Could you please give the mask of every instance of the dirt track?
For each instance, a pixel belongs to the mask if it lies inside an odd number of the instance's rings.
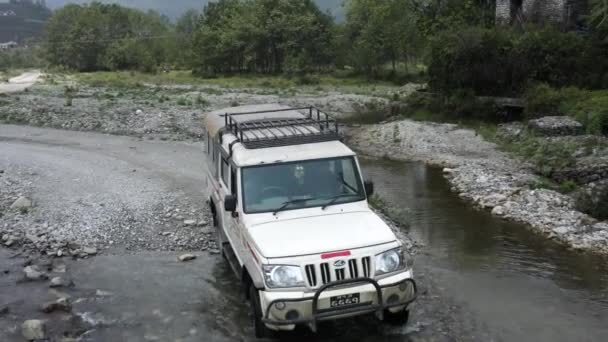
[[[41,77],[41,73],[37,71],[23,73],[19,76],[9,79],[9,83],[0,83],[0,94],[7,93],[14,93],[23,91],[28,88],[35,84],[39,79]]]

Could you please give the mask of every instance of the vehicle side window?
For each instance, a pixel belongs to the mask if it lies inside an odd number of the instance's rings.
[[[230,167],[226,159],[222,158],[221,161],[220,165],[221,171],[221,175],[222,181],[227,188],[231,187],[230,186]]]

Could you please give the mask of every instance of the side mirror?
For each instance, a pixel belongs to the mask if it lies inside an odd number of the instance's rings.
[[[232,195],[227,195],[224,200],[224,205],[225,211],[230,212],[235,212],[237,207],[237,200],[236,196]]]
[[[364,182],[364,186],[367,197],[371,197],[373,195],[374,191],[374,185],[373,181],[369,180],[368,180]]]

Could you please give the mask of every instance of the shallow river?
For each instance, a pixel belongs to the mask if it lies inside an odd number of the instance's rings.
[[[492,339],[514,341],[608,341],[608,262],[600,258],[570,251],[533,233],[522,226],[501,221],[484,212],[473,209],[452,193],[440,170],[417,163],[408,163],[362,160],[365,177],[375,180],[376,190],[389,205],[396,216],[408,222],[410,236],[426,245],[416,259],[416,269],[432,278],[441,288],[442,295],[450,298],[467,314],[462,318],[470,325],[483,328]]]

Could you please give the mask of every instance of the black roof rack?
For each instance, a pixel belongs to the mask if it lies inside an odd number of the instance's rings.
[[[224,133],[233,133],[237,139],[230,144],[230,155],[232,152],[232,146],[237,143],[242,143],[247,149],[254,149],[295,145],[340,140],[338,129],[338,122],[327,114],[314,107],[303,107],[299,108],[291,108],[233,113],[224,114],[225,122]],[[246,119],[247,115],[287,112],[295,112],[301,113],[301,117],[294,116],[282,118]]]

